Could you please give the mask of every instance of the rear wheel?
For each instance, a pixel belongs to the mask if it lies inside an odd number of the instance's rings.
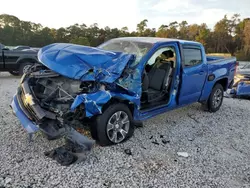
[[[34,65],[35,64],[28,62],[24,62],[26,63],[21,63],[20,66],[19,70],[19,74],[22,75],[27,72],[30,68],[30,67]]]
[[[222,85],[220,84],[216,84],[213,89],[211,93],[207,102],[207,109],[211,112],[215,112],[219,110],[222,104],[224,95],[224,90]]]
[[[110,106],[104,111],[102,115],[99,115],[96,119],[93,130],[95,130],[95,134],[100,145],[105,146],[111,145],[118,144],[126,140],[132,136],[134,131],[134,126],[132,122],[132,116],[130,111],[128,107],[124,104],[118,103],[119,104],[114,104]]]
[[[9,71],[10,74],[14,76],[19,76],[19,71]]]

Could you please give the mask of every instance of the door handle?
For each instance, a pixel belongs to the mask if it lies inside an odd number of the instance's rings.
[[[200,71],[199,74],[202,75],[206,72],[204,71]]]

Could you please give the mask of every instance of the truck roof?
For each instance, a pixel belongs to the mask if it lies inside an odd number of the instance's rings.
[[[111,40],[122,40],[129,41],[140,42],[144,42],[153,44],[158,43],[172,42],[187,43],[200,44],[199,42],[190,41],[178,39],[166,38],[150,37],[123,37],[119,38],[116,38]]]

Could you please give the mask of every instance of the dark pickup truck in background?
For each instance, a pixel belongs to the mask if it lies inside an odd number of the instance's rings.
[[[38,51],[36,50],[24,50],[26,51],[20,50],[11,50],[5,47],[4,45],[0,44],[0,71],[4,71],[16,76],[21,75],[31,66],[37,63],[38,63],[37,54]]]

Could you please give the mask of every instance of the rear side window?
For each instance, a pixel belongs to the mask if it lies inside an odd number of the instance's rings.
[[[183,51],[185,67],[188,67],[197,65],[201,63],[202,61],[202,54],[200,49],[198,48],[186,48],[184,47]]]

